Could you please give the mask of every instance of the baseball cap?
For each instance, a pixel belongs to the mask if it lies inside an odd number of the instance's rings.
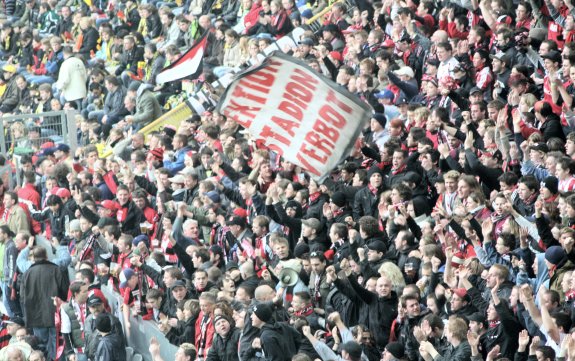
[[[136,275],[135,271],[134,270],[130,268],[125,268],[120,275],[120,279],[121,281],[120,286],[121,288],[125,288],[127,287],[127,283],[132,277]]]
[[[374,95],[378,99],[386,99],[393,100],[395,96],[394,95],[392,91],[388,89],[384,89]]]
[[[115,201],[109,200],[103,200],[98,206],[98,207],[103,208],[114,211],[118,209],[119,209],[119,205]]]
[[[304,38],[300,40],[299,43],[301,45],[313,46],[314,44],[314,43],[313,39],[309,38]]]
[[[394,72],[397,76],[408,76],[411,78],[413,78],[415,76],[414,72],[412,68],[407,66],[404,66]]]

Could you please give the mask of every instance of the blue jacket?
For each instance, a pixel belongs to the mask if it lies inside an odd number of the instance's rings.
[[[183,169],[185,166],[184,161],[186,153],[190,151],[192,147],[186,146],[175,152],[174,156],[174,160],[164,158],[163,166],[171,172],[169,173],[173,176]]]

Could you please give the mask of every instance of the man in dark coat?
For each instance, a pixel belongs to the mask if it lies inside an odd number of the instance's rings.
[[[55,306],[53,300],[54,297],[58,297],[63,300],[67,299],[67,294],[69,283],[67,278],[61,268],[48,260],[47,252],[45,248],[41,246],[37,246],[31,251],[34,264],[23,274],[20,291],[26,324],[26,328],[32,328],[35,336],[39,339],[39,347],[46,350],[49,359],[55,359],[56,336],[56,332],[54,320]]]
[[[214,324],[216,334],[214,336],[212,346],[211,346],[207,356],[206,361],[239,361],[238,344],[241,333],[240,329],[236,327],[232,319],[225,315],[220,315],[215,317]]]
[[[121,208],[117,212],[117,218],[120,224],[122,233],[130,234],[135,237],[141,233],[139,224],[146,220],[142,212],[130,198],[130,193],[128,188],[124,185],[119,185],[117,191],[116,196]]]
[[[292,327],[285,323],[275,322],[273,318],[273,308],[268,304],[257,304],[254,308],[251,318],[252,323],[254,327],[260,328],[261,332],[260,337],[260,346],[263,352],[266,361],[286,361],[291,360],[294,355],[298,352],[301,342],[301,335]]]

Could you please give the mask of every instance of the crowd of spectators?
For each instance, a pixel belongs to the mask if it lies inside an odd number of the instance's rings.
[[[126,361],[134,317],[154,322],[166,340],[150,339],[149,354],[159,361],[162,343],[179,347],[174,359],[209,361],[334,361],[575,360],[575,7],[570,0],[358,0],[350,2],[274,0],[195,0],[137,1],[5,0],[0,23],[0,112],[5,115],[76,109],[78,116],[77,149],[69,149],[57,117],[31,117],[4,124],[7,153],[0,156],[0,282],[5,313],[0,329],[0,360]],[[215,104],[222,90],[209,85],[213,80],[260,63],[263,50],[299,26],[304,30],[295,47],[283,46],[283,50],[371,106],[373,113],[347,158],[322,182],[258,143],[232,119],[213,109],[143,135],[139,130],[202,89]],[[207,31],[207,44],[200,78],[158,84],[155,77],[184,53]],[[102,286],[122,295],[121,312],[114,314]],[[101,143],[113,151],[104,158]]]

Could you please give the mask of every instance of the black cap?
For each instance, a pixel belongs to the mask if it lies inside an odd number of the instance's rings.
[[[170,288],[170,290],[172,290],[178,287],[186,287],[186,283],[182,280],[176,280],[172,285]]]
[[[383,242],[379,240],[375,240],[375,241],[370,242],[367,244],[367,248],[374,251],[384,253],[387,251],[387,247],[386,246]]]
[[[94,307],[100,305],[104,303],[102,299],[94,294],[93,294],[87,299],[87,303],[88,307]]]
[[[227,263],[225,268],[226,270],[226,272],[231,270],[234,269],[239,269],[239,267],[237,263],[232,261]]]
[[[484,326],[487,322],[485,315],[479,312],[476,312],[472,314],[465,317],[470,321],[472,321],[484,324]]]
[[[21,317],[17,316],[15,316],[9,319],[10,320],[5,320],[4,323],[9,324],[16,324],[23,327],[25,326],[25,322],[24,321]]]
[[[273,314],[273,310],[271,306],[266,303],[260,303],[262,304],[255,305],[253,309],[254,314],[262,321],[266,323],[272,319]]]
[[[552,61],[553,62],[561,63],[561,53],[557,52],[559,51],[551,50],[547,54],[540,56],[544,59],[548,59]]]
[[[478,92],[484,93],[483,92],[480,88],[476,87],[474,87],[470,89],[469,94],[470,96]]]

